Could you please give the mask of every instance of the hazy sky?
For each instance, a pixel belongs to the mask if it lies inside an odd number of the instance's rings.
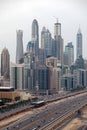
[[[40,35],[43,26],[44,26],[49,29],[53,37],[54,31],[54,23],[56,22],[56,18],[58,18],[61,23],[62,27],[62,36],[64,39],[64,45],[68,44],[66,43],[72,41],[76,49],[76,34],[80,25],[81,30],[83,35],[83,54],[84,58],[87,58],[87,15],[87,0],[0,0],[0,53],[5,46],[7,47],[11,56],[11,61],[15,61],[16,43],[16,30],[21,29],[23,30],[23,40],[24,50],[25,50],[27,43],[27,42],[31,40],[31,26],[33,19],[37,19],[39,26],[39,33]]]

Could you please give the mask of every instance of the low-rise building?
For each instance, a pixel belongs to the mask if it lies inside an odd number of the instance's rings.
[[[13,87],[6,87],[2,86],[4,87],[0,87],[0,99],[5,99],[3,98],[8,99],[12,99],[10,100],[15,101],[15,98],[19,96],[19,94],[16,90],[15,92]]]

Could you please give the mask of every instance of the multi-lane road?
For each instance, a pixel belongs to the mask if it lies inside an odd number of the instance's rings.
[[[49,108],[50,107],[46,107],[45,110],[44,110],[40,112],[37,113],[39,114],[35,114],[32,116],[28,116],[28,115],[25,117],[24,117],[20,120],[2,129],[4,130],[8,129],[9,130],[51,130],[52,127],[55,127],[56,124],[54,123],[58,123],[62,120],[60,119],[65,119],[63,118],[72,113],[73,113],[79,109],[83,106],[87,104],[87,94],[82,94],[84,95],[76,96],[74,98],[70,97],[72,98],[66,98],[68,99],[63,102],[57,103],[59,104],[54,104],[53,106]],[[36,109],[38,110],[37,107]]]

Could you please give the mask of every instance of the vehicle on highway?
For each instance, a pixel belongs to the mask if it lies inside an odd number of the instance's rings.
[[[33,102],[31,104],[35,107],[39,107],[45,105],[45,101],[43,100],[39,101]]]
[[[32,130],[37,130],[37,128],[33,128]]]

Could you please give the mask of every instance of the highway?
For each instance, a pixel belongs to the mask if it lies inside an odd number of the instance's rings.
[[[33,114],[35,115],[25,117],[18,121],[2,129],[3,130],[8,130],[6,129],[11,130],[51,130],[51,128],[55,126],[56,124],[54,123],[58,123],[68,115],[72,114],[76,111],[80,109],[82,107],[87,104],[87,94],[84,94],[84,95],[73,97],[75,98],[67,98],[67,100],[63,102],[57,103],[59,104],[54,104],[52,107],[48,108],[46,106],[46,109],[40,112],[37,113],[39,114]],[[55,127],[53,130],[56,130]]]
[[[43,100],[47,103],[55,102],[56,101],[70,97],[72,97],[76,95],[82,94],[87,92],[87,88],[86,90],[84,90],[77,92],[72,93],[68,92],[64,92],[52,95],[39,96],[39,98],[38,96],[39,100]],[[4,113],[1,113],[0,111],[0,120],[2,120],[3,119],[11,116],[21,112],[22,111],[32,109],[32,105],[28,104],[24,106],[20,106],[16,108],[14,108],[9,111],[4,111]]]
[[[19,107],[19,108],[14,109],[14,108],[9,111],[5,111],[4,113],[0,113],[0,120],[9,116],[15,115],[15,114],[28,109],[28,110],[32,108],[32,105],[29,104],[29,105]]]

